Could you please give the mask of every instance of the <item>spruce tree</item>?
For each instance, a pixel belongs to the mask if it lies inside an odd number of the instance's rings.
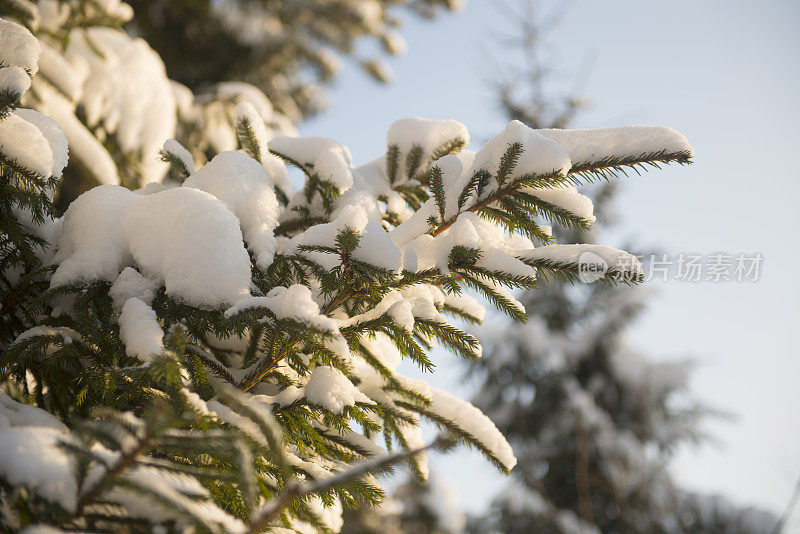
[[[574,269],[576,285],[564,284],[563,270],[542,281],[537,287],[521,298],[531,319],[525,324],[511,324],[490,341],[486,357],[468,371],[480,382],[474,403],[486,412],[512,444],[519,461],[507,487],[494,498],[486,516],[470,518],[469,533],[630,533],[715,532],[751,534],[772,532],[777,520],[772,514],[750,508],[736,507],[722,498],[691,493],[678,488],[667,471],[669,458],[679,445],[704,438],[697,424],[711,411],[692,400],[686,389],[691,371],[690,362],[655,363],[627,343],[626,332],[646,306],[646,293],[629,279],[598,280],[578,262]],[[585,99],[569,93],[559,95],[553,88],[552,71],[541,50],[561,13],[538,14],[532,2],[520,2],[517,38],[511,43],[522,55],[524,68],[501,79],[496,88],[497,99],[508,118],[541,128],[566,128],[582,107]],[[609,180],[590,191],[598,220],[592,229],[576,226],[554,228],[558,241],[589,251],[601,228],[615,222],[612,203],[618,182]],[[586,254],[583,259],[610,266],[601,255]]]
[[[627,167],[688,162],[694,153],[683,135],[666,128],[622,128],[575,131],[534,130],[515,120],[474,154],[464,150],[470,134],[458,121],[400,120],[388,130],[386,155],[354,168],[347,149],[329,138],[270,137],[260,115],[249,102],[238,103],[234,114],[239,150],[221,152],[203,166],[177,140],[164,141],[160,157],[171,167],[170,178],[133,191],[110,183],[82,193],[59,218],[51,200],[67,161],[67,137],[43,114],[21,108],[45,55],[40,41],[22,25],[3,19],[0,23],[0,208],[2,212],[2,338],[0,342],[0,528],[4,531],[61,531],[337,532],[343,507],[379,503],[385,494],[376,479],[403,461],[421,480],[427,477],[426,450],[464,444],[481,452],[500,472],[507,473],[518,463],[511,447],[489,418],[468,402],[396,372],[404,358],[431,372],[430,348],[438,343],[465,360],[480,360],[480,341],[452,324],[451,318],[481,321],[485,309],[464,291],[471,290],[512,319],[525,320],[525,309],[509,290],[531,288],[544,276],[574,277],[579,256],[589,250],[601,255],[614,267],[601,275],[606,280],[638,278],[641,269],[628,253],[607,248],[552,244],[549,221],[572,228],[587,228],[594,218],[591,203],[575,186]],[[297,168],[305,179],[300,190],[291,190],[273,157]],[[427,445],[422,441],[420,419],[439,425],[443,435]]]

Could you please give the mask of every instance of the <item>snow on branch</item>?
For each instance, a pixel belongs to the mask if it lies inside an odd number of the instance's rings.
[[[477,449],[504,474],[518,463],[513,449],[492,421],[474,405],[396,371],[405,359],[429,373],[435,366],[430,350],[437,344],[470,361],[482,358],[481,342],[452,319],[481,322],[486,311],[473,294],[516,321],[528,319],[517,290],[535,289],[541,278],[640,282],[642,268],[631,254],[601,246],[552,244],[552,224],[584,230],[594,222],[593,203],[578,190],[582,170],[598,159],[634,162],[643,149],[659,155],[651,163],[672,161],[680,150],[691,155],[670,130],[580,132],[574,136],[534,130],[515,120],[476,153],[463,150],[470,137],[464,125],[454,121],[403,120],[390,127],[385,155],[356,168],[347,149],[331,139],[273,137],[255,104],[238,103],[232,118],[242,151],[222,151],[206,163],[174,140],[161,144],[162,157],[173,167],[172,177],[134,191],[115,185],[100,185],[79,196],[52,226],[53,270],[42,270],[34,313],[20,311],[1,363],[4,376],[25,377],[24,397],[75,424],[63,446],[87,475],[76,483],[75,515],[62,526],[92,525],[100,503],[113,502],[125,519],[153,525],[204,525],[219,531],[256,531],[278,521],[288,528],[340,528],[342,506],[380,502],[385,494],[373,477],[404,460],[421,480],[427,476],[426,450],[445,445],[442,439],[423,447],[420,420],[430,420],[455,441]],[[60,176],[68,153],[56,127],[37,114],[21,110],[9,114],[0,124],[19,137],[16,145],[3,146],[1,163],[35,178]],[[295,192],[275,169],[275,155],[303,169],[306,182]],[[19,478],[0,453],[0,478],[14,485],[38,488],[36,480]],[[137,494],[167,505],[149,519]],[[53,499],[48,485],[35,498]],[[44,210],[51,198],[39,196]],[[42,438],[39,453],[51,442]]]
[[[601,245],[581,244],[570,244],[562,245],[554,244],[529,250],[521,254],[520,259],[529,265],[538,269],[540,273],[550,273],[555,276],[567,280],[578,280],[586,282],[591,282],[601,279],[608,281],[618,281],[626,283],[641,282],[643,278],[642,267],[638,259],[633,255],[624,251]]]
[[[683,135],[669,128],[632,126],[599,129],[571,130],[548,129],[540,130],[541,134],[559,143],[569,154],[572,164],[570,173],[588,177],[592,175],[604,177],[624,173],[626,167],[634,169],[675,162],[681,164],[689,163],[694,154],[694,149]]]

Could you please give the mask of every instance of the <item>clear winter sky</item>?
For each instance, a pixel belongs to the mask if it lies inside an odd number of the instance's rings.
[[[797,273],[800,266],[797,219],[800,196],[800,48],[800,2],[751,0],[591,1],[578,1],[552,38],[552,52],[565,76],[570,76],[585,56],[596,57],[585,92],[594,105],[577,119],[575,127],[626,125],[667,125],[684,133],[696,148],[696,163],[689,167],[673,167],[626,180],[617,204],[622,220],[606,244],[638,243],[671,253],[761,253],[764,257],[760,279],[755,283],[725,283],[649,282],[654,292],[649,310],[631,330],[632,345],[659,359],[694,357],[698,363],[692,384],[694,394],[715,407],[731,412],[737,419],[712,421],[705,425],[720,444],[683,448],[673,465],[673,474],[688,488],[722,493],[732,499],[782,510],[800,473],[800,286]],[[395,119],[414,116],[464,121],[476,141],[485,140],[505,125],[485,79],[489,71],[483,49],[506,25],[495,1],[469,0],[464,11],[432,22],[408,21],[404,33],[410,46],[405,56],[391,62],[397,77],[390,87],[377,86],[349,65],[332,93],[330,111],[300,128],[302,134],[334,137],[351,148],[356,163],[365,163],[384,152],[386,129]],[[478,454],[464,450],[434,461],[433,470],[455,482],[463,509],[479,513],[504,482]],[[433,383],[464,396],[472,391],[461,380],[461,367],[443,356]]]

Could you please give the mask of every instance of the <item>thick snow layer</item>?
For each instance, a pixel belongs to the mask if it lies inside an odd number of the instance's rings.
[[[310,289],[302,285],[296,284],[289,287],[275,287],[265,296],[248,296],[239,300],[225,312],[227,318],[249,309],[262,307],[271,310],[277,319],[291,319],[309,324],[318,329],[328,332],[338,333],[338,328],[335,320],[320,314],[319,305],[313,300]]]
[[[141,158],[141,172],[144,183],[160,180],[166,168],[165,164],[158,159],[158,152],[165,140],[174,137],[176,122],[175,102],[171,86],[160,57],[141,39],[133,39],[123,31],[102,27],[92,27],[85,30],[72,30],[65,56],[71,62],[84,62],[89,66],[83,89],[80,104],[85,112],[88,126],[92,128],[101,126],[114,137],[123,152],[136,155]]]
[[[38,61],[40,53],[40,46],[37,40],[29,30],[22,26],[4,19],[0,19],[0,62],[8,66],[18,66],[23,68],[29,72],[31,76],[35,75],[38,70]]]
[[[454,120],[433,120],[421,118],[406,118],[397,121],[390,126],[387,136],[387,146],[396,145],[401,152],[407,152],[416,144],[424,150],[424,159],[432,156],[433,151],[450,141],[459,138],[468,144],[470,138],[468,128],[463,124]],[[400,162],[402,166],[406,162]]]
[[[313,370],[308,382],[305,387],[305,397],[309,402],[322,406],[335,413],[341,413],[346,406],[353,406],[358,402],[362,403],[375,404],[365,395],[343,374],[339,370],[326,366],[319,366]]]
[[[38,128],[49,144],[53,158],[53,164],[51,175],[57,178],[60,178],[68,162],[68,142],[66,137],[55,121],[39,112],[29,109],[16,109],[15,114],[34,125]]]
[[[476,266],[492,271],[497,271],[509,274],[514,276],[531,277],[536,277],[536,270],[513,256],[498,248],[490,248],[483,253],[480,259],[476,262]]]
[[[43,85],[36,89],[44,97],[44,101],[36,108],[55,121],[68,139],[71,158],[76,161],[101,184],[116,184],[120,182],[116,166],[110,154],[101,143],[74,114],[72,105],[66,102],[63,97]]]
[[[81,98],[83,87],[88,71],[87,63],[81,59],[74,59],[74,64],[69,62],[59,51],[45,43],[41,43],[41,55],[39,60],[40,76],[45,78],[47,82],[52,84],[72,102],[77,102]]]
[[[350,204],[354,203],[351,195],[357,194],[362,195],[355,203],[361,203],[367,210],[371,220],[380,221],[384,211],[378,206],[377,199],[381,198],[385,199],[386,212],[391,212],[402,222],[413,214],[413,212],[402,197],[392,187],[387,178],[385,156],[384,155],[354,169],[354,186],[340,198],[339,204]],[[375,205],[378,211],[377,216],[373,216],[372,209],[366,205]],[[366,196],[370,200],[362,200]]]
[[[399,272],[402,264],[402,259],[400,251],[394,244],[388,233],[378,224],[370,220],[364,208],[359,205],[349,205],[342,208],[334,221],[313,226],[290,240],[283,248],[282,252],[286,254],[299,253],[318,263],[326,269],[330,270],[339,265],[341,259],[338,255],[324,252],[312,251],[299,251],[298,247],[318,245],[327,246],[335,246],[335,237],[344,230],[348,229],[360,234],[358,246],[352,252],[352,257],[359,261],[395,272]]]
[[[270,104],[265,98],[263,103],[259,99],[241,100],[234,109],[234,124],[239,124],[241,120],[246,119],[256,139],[261,162],[266,170],[272,182],[286,192],[290,187],[290,181],[286,167],[282,160],[269,152],[268,143],[274,136],[274,132],[267,129],[265,122],[266,117],[275,115]]]
[[[350,153],[348,149],[332,139],[317,137],[294,138],[283,136],[273,138],[269,143],[270,150],[287,157],[307,167],[312,168],[322,181],[329,182],[341,191],[347,191],[353,184],[353,179]]]
[[[392,191],[389,187],[377,189],[371,187],[370,183],[366,181],[358,173],[354,173],[354,187],[344,193],[336,202],[336,206],[330,216],[330,220],[336,220],[341,216],[343,211],[351,209],[351,207],[357,207],[364,210],[369,221],[374,223],[381,224],[383,219],[384,211],[380,203],[377,199],[385,194],[389,195],[388,191]],[[298,200],[302,197],[302,192],[297,197]]]
[[[144,277],[137,271],[130,267],[125,267],[121,272],[110,288],[109,295],[112,299],[112,303],[115,309],[121,310],[127,300],[134,297],[147,304],[150,304],[154,298],[157,285],[154,281]]]
[[[444,221],[451,221],[459,214],[469,209],[479,200],[473,193],[459,209],[458,198],[477,170],[484,170],[496,175],[502,155],[512,143],[521,143],[524,150],[514,170],[506,179],[505,183],[509,183],[515,179],[528,174],[546,174],[555,171],[564,174],[569,168],[570,162],[565,151],[555,143],[538,135],[535,131],[516,121],[512,121],[506,129],[488,142],[481,151],[475,154],[468,152],[441,158],[435,165],[441,170],[444,190]],[[416,238],[431,230],[428,221],[431,217],[441,221],[440,207],[434,198],[430,198],[412,215],[391,232],[392,241],[399,247],[404,247]],[[497,183],[492,179],[481,197],[486,197],[496,190]]]
[[[177,141],[173,139],[168,139],[164,144],[162,150],[166,153],[171,154],[178,158],[184,166],[188,173],[192,174],[195,170],[194,158],[191,153],[182,145]]]
[[[434,413],[451,421],[478,441],[508,470],[512,469],[516,464],[517,460],[508,442],[491,420],[473,405],[446,392],[430,386],[424,381],[398,376],[406,386],[430,399],[432,403],[426,408]]]
[[[256,255],[258,266],[265,269],[272,263],[277,245],[273,232],[278,223],[277,218],[279,207],[270,179],[264,167],[255,160],[240,152],[223,152],[214,157],[209,163],[186,179],[183,186],[199,189],[211,194],[224,203],[239,219],[243,235],[249,247]]]
[[[151,361],[155,355],[159,354],[163,349],[163,331],[158,323],[155,311],[146,303],[135,297],[131,297],[124,304],[119,317],[120,337],[126,348],[126,354],[145,362]]]
[[[0,92],[10,92],[20,96],[30,88],[31,84],[31,78],[23,68],[14,66],[0,68]]]
[[[430,229],[428,222],[429,218],[433,217],[438,220],[439,213],[433,198],[426,201],[423,205],[406,220],[391,231],[390,235],[392,240],[398,247],[403,248],[417,237],[427,233]]]
[[[438,311],[437,306],[443,305],[445,300],[445,295],[443,291],[434,285],[426,284],[419,284],[406,287],[400,291],[405,301],[410,304],[412,313],[415,318],[437,322],[445,322],[444,318]]]
[[[68,440],[68,435],[61,430],[45,427],[24,426],[0,429],[0,477],[12,486],[28,488],[32,492],[46,500],[58,504],[69,512],[74,511],[77,503],[77,490],[73,463],[69,455],[58,447],[58,442]]]
[[[507,236],[502,228],[493,223],[479,217],[474,213],[466,212],[460,214],[451,227],[435,237],[428,234],[420,235],[403,248],[404,268],[416,272],[435,267],[445,274],[449,272],[449,255],[454,247],[459,246],[483,251],[482,258],[478,261],[481,267],[527,276],[534,276],[535,272],[514,258],[517,251],[530,249],[533,245],[529,240],[520,236]],[[395,232],[404,231],[411,227],[415,216],[396,228],[392,235],[393,239],[397,238]]]
[[[352,254],[353,259],[394,272],[399,272],[402,265],[402,260],[400,251],[393,243],[388,233],[384,230],[382,226],[374,222],[370,221],[366,225],[359,241],[358,245]]]
[[[0,122],[0,154],[8,160],[13,160],[25,169],[43,176],[50,176],[54,168],[53,152],[47,139],[39,128],[16,113],[13,113]]]
[[[277,135],[297,135],[296,129],[286,116],[274,110],[269,100],[258,88],[250,84],[241,82],[223,82],[214,85],[208,91],[200,93],[195,97],[188,88],[174,84],[176,97],[179,101],[180,115],[201,138],[197,141],[202,145],[208,145],[213,152],[217,153],[238,149],[238,144],[234,124],[235,106],[242,102],[250,103],[266,126],[266,138],[267,142]],[[291,184],[286,166],[281,159],[267,152],[261,154],[261,161],[273,182],[287,194],[290,190]]]
[[[590,222],[594,222],[596,219],[593,209],[594,208],[592,200],[588,197],[581,194],[574,186],[566,184],[560,187],[550,188],[525,188],[524,191],[540,199],[545,202],[564,209],[577,216]]]
[[[687,152],[690,156],[694,154],[694,150],[685,137],[677,131],[664,127],[643,127],[633,126],[598,129],[572,130],[550,129],[536,130],[542,135],[557,142],[568,152],[573,166],[580,166],[610,157],[623,158],[664,151],[666,153]]]
[[[403,360],[402,354],[397,348],[389,336],[383,333],[379,333],[373,338],[365,337],[360,340],[362,346],[372,353],[387,369],[394,371],[399,367]]]
[[[248,292],[250,283],[250,259],[243,245],[239,222],[223,204],[209,194],[189,188],[180,188],[142,197],[137,196],[138,202],[124,220],[131,253],[144,274],[151,274],[164,280],[167,294],[198,306],[217,306],[232,302]]]
[[[285,193],[289,192],[291,188],[291,182],[286,165],[283,160],[269,152],[262,155],[261,162],[273,183]]]
[[[0,391],[0,429],[4,429],[12,427],[41,427],[59,430],[66,431],[67,427],[59,420],[55,416],[44,410],[31,405],[20,403],[14,400],[4,392]]]
[[[169,296],[195,306],[212,307],[231,304],[250,292],[250,260],[244,246],[238,220],[225,205],[210,194],[191,188],[176,188],[149,195],[138,195],[122,187],[108,185],[95,188],[82,195],[71,204],[64,216],[63,229],[58,241],[57,268],[51,282],[52,287],[98,280],[114,282],[123,267],[134,266],[145,276],[163,283]]]
[[[401,300],[390,307],[386,312],[393,322],[407,332],[412,332],[415,322],[415,316],[412,307],[412,303],[406,300]]]
[[[58,252],[55,260],[59,264],[50,284],[55,287],[78,282],[86,282],[97,279],[113,282],[122,268],[132,264],[132,260],[123,226],[125,215],[132,210],[137,196],[125,188],[108,185],[92,189],[78,197],[70,206],[64,215],[62,231],[58,239]]]
[[[525,176],[535,175],[564,174],[570,169],[571,163],[568,153],[555,142],[539,134],[519,121],[512,121],[504,130],[487,142],[481,150],[474,154],[468,153],[444,157],[436,164],[441,170],[445,194],[444,219],[448,221],[453,219],[458,213],[472,207],[477,201],[487,197],[497,190],[497,182],[492,178],[479,199],[473,193],[459,210],[458,198],[475,173],[482,170],[496,178],[502,158],[512,144],[520,144],[522,151],[513,170],[504,177],[505,185]],[[433,217],[440,220],[439,206],[430,198],[417,212],[395,229],[392,233],[392,239],[399,246],[403,246],[428,230],[428,218]]]
[[[554,173],[565,174],[571,166],[571,161],[568,153],[557,143],[541,135],[519,121],[514,120],[509,123],[505,129],[487,142],[475,155],[474,160],[470,168],[464,175],[468,180],[477,170],[487,170],[493,177],[497,174],[502,157],[512,144],[519,143],[522,147],[522,152],[513,171],[505,178],[507,183],[526,175],[544,175]],[[494,182],[491,182],[484,195],[491,191]]]

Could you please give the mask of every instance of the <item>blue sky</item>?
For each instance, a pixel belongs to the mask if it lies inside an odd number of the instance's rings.
[[[685,133],[696,149],[696,163],[689,167],[675,167],[627,180],[616,205],[623,219],[605,241],[610,245],[634,242],[670,253],[762,253],[761,276],[756,283],[653,281],[651,307],[631,330],[633,345],[655,359],[694,357],[698,364],[692,384],[694,394],[714,407],[733,413],[735,419],[710,421],[706,426],[718,443],[682,449],[673,465],[673,473],[686,487],[723,493],[734,500],[782,509],[800,472],[800,354],[797,348],[800,290],[796,273],[800,260],[794,223],[800,194],[800,169],[792,162],[800,146],[800,61],[800,1],[675,0],[671,1],[578,1],[550,41],[557,67],[568,77],[585,57],[596,57],[585,92],[594,104],[576,120],[575,127],[623,125],[666,125]],[[406,55],[391,62],[397,78],[389,87],[376,86],[350,65],[332,91],[330,111],[300,128],[302,134],[333,137],[351,148],[356,164],[368,161],[384,152],[386,129],[396,119],[408,116],[458,119],[466,124],[476,140],[486,139],[505,125],[486,82],[489,68],[483,49],[508,26],[494,1],[470,0],[463,11],[433,22],[409,21],[404,32],[410,46]],[[436,461],[433,468],[463,488],[459,499],[465,510],[480,511],[503,482],[478,455],[464,451]],[[436,383],[462,395],[470,393],[460,380],[460,369],[445,358],[439,365]]]

